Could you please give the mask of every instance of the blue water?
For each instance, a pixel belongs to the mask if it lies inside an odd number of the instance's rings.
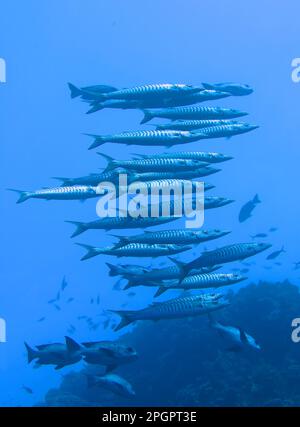
[[[119,307],[128,300],[126,293],[111,290],[116,279],[109,278],[104,261],[111,261],[111,257],[98,257],[85,262],[79,261],[83,251],[69,237],[74,229],[63,220],[96,220],[94,199],[84,203],[32,200],[16,206],[16,195],[4,190],[11,187],[29,190],[56,184],[52,176],[73,177],[95,172],[106,164],[95,153],[87,150],[90,140],[81,133],[113,133],[118,131],[140,129],[141,111],[106,110],[87,116],[85,104],[70,98],[66,82],[70,81],[81,86],[96,84],[109,84],[120,87],[159,82],[182,82],[197,84],[203,82],[236,81],[250,84],[255,92],[247,97],[235,97],[204,104],[227,106],[249,111],[248,121],[260,125],[257,131],[227,140],[221,139],[188,144],[188,150],[217,151],[232,155],[235,159],[222,165],[222,172],[206,179],[217,186],[210,194],[236,199],[234,204],[206,213],[205,228],[218,227],[232,230],[231,235],[206,245],[209,249],[228,243],[251,241],[249,235],[267,231],[272,225],[279,228],[267,239],[277,250],[283,245],[287,251],[278,258],[282,265],[267,264],[265,252],[256,257],[247,282],[288,280],[298,285],[299,273],[293,270],[293,262],[299,261],[298,241],[299,225],[298,186],[299,178],[299,102],[300,86],[291,80],[291,60],[299,55],[298,19],[300,7],[296,0],[280,5],[268,0],[245,3],[231,0],[206,2],[193,0],[140,1],[136,0],[86,1],[72,0],[44,2],[29,0],[2,4],[0,23],[2,41],[0,53],[7,63],[7,82],[0,85],[1,119],[1,176],[2,236],[0,315],[7,321],[7,343],[0,345],[0,405],[31,405],[42,400],[49,389],[60,385],[61,373],[48,366],[35,370],[27,362],[23,340],[33,345],[48,342],[61,341],[72,323],[77,328],[73,338],[79,341],[106,339],[116,335],[109,330],[90,331],[84,322],[78,322],[77,316],[87,314],[97,320],[102,309]],[[263,202],[256,209],[252,218],[243,224],[238,223],[238,211],[257,192]],[[113,241],[102,231],[89,231],[74,241],[103,246]],[[107,144],[98,150],[124,160],[138,148]],[[142,307],[151,302],[153,291],[139,288],[135,298],[129,299],[128,309]],[[64,274],[68,282],[59,311],[47,304],[48,300],[55,297]],[[29,385],[34,391],[33,395],[25,394],[21,384]],[[99,306],[90,304],[90,299],[99,295],[102,301]],[[63,374],[83,367],[77,365],[63,370]],[[139,152],[152,153],[154,148],[139,148]],[[181,258],[194,259],[191,252]],[[230,271],[234,264],[226,266],[223,271]],[[66,304],[68,297],[75,297],[72,303]],[[47,317],[44,322],[36,322],[43,316]]]

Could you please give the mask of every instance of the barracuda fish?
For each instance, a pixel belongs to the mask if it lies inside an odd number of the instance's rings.
[[[17,201],[17,203],[21,203],[31,198],[34,198],[50,200],[84,200],[89,198],[100,197],[97,193],[97,187],[88,186],[80,185],[75,186],[57,187],[51,188],[47,188],[39,190],[33,192],[16,190],[14,189],[8,189],[9,191],[13,191],[18,193],[20,197]]]
[[[97,173],[92,173],[86,176],[79,177],[75,178],[57,177],[52,178],[62,182],[62,186],[88,185],[95,186],[102,182],[107,181],[115,183],[118,183],[119,178],[119,174],[128,172],[126,170],[119,169],[105,172]]]
[[[258,128],[259,126],[249,124],[245,123],[237,123],[239,124],[234,124],[210,127],[201,129],[201,132],[197,134],[200,135],[198,136],[203,135],[200,139],[216,138],[224,137],[229,138],[235,135],[237,135],[249,132]]]
[[[43,365],[56,365],[55,369],[57,370],[69,365],[79,362],[81,359],[80,347],[75,341],[68,337],[65,336],[66,344],[57,343],[40,345],[36,346],[36,349],[32,349],[26,342],[25,345],[28,355],[28,363],[36,359],[35,368]]]
[[[209,152],[171,152],[173,153],[168,153],[154,154],[148,155],[134,154],[144,158],[165,158],[163,157],[171,158],[196,159],[204,162],[211,163],[219,163],[233,159],[233,157],[219,153]]]
[[[222,338],[226,341],[228,346],[227,350],[236,352],[242,350],[246,348],[251,348],[257,350],[261,349],[254,338],[248,334],[240,328],[232,326],[226,326],[218,322],[209,315],[210,322],[210,326],[217,331]]]
[[[102,85],[88,86],[79,88],[72,84],[73,83],[68,83],[69,88],[71,93],[71,98],[75,98],[80,96],[82,99],[89,100],[96,100],[100,97],[98,96],[107,93],[117,91],[117,88],[107,85]]]
[[[230,231],[224,231],[215,229],[211,230],[197,230],[177,229],[172,230],[152,231],[146,231],[142,234],[137,235],[133,236],[124,236],[112,235],[119,239],[119,243],[114,246],[117,247],[121,247],[130,243],[144,243],[151,244],[155,243],[160,244],[198,244],[207,241],[219,238],[226,235],[230,233]]]
[[[126,290],[132,287],[143,286],[154,286],[153,283],[157,286],[157,282],[166,281],[164,280],[180,279],[180,268],[175,265],[160,269],[153,269],[149,271],[142,272],[136,273],[131,274],[128,269],[128,272],[123,273],[122,278],[129,280],[123,289]],[[204,274],[211,273],[221,268],[221,266],[214,266],[211,267],[196,269],[191,272],[189,272],[187,276],[191,276],[197,274]]]
[[[153,110],[143,110],[144,114],[144,118],[142,119],[141,124],[146,123],[153,119],[154,117],[172,119],[170,120],[185,119],[197,119],[201,120],[220,119],[229,119],[233,118],[240,117],[247,115],[248,113],[233,109],[227,108],[217,107],[187,106],[185,107],[165,108]]]
[[[212,127],[225,125],[238,124],[239,122],[232,120],[177,120],[164,124],[153,124],[153,126],[156,126],[156,130],[194,130]]]
[[[75,221],[64,221],[70,223],[76,226],[76,231],[72,234],[72,238],[79,235],[88,230],[93,229],[99,229],[110,230],[115,229],[138,228],[145,228],[162,224],[178,219],[174,216],[160,217],[143,217],[141,216],[136,218],[129,216],[125,217],[111,217],[103,218],[93,221],[87,223]]]
[[[120,99],[131,100],[129,99],[140,100],[158,98],[171,98],[180,96],[184,96],[198,92],[200,92],[202,88],[184,84],[151,84],[149,85],[136,86],[131,88],[127,88],[107,93],[103,93],[101,97],[103,100],[108,99]]]
[[[153,181],[169,179],[190,180],[212,175],[222,170],[220,169],[209,167],[204,167],[202,168],[196,169],[192,171],[183,171],[179,172],[175,171],[163,172],[154,172],[140,173],[136,173],[131,177],[135,179],[134,180],[146,182],[147,181]],[[204,185],[204,190],[207,191],[211,189],[215,188],[215,186],[209,183],[205,182]],[[133,180],[131,182],[135,182]]]
[[[191,170],[202,167],[208,164],[198,160],[193,159],[189,159],[161,158],[152,158],[129,160],[116,160],[109,156],[102,153],[97,153],[108,161],[105,171],[109,171],[113,169],[121,167],[126,170],[128,169],[140,172],[166,172],[170,171],[174,172],[174,168],[177,171],[186,171]]]
[[[129,275],[142,274],[146,273],[150,271],[150,268],[148,268],[138,265],[124,264],[126,265],[113,265],[109,263],[106,263],[110,270],[109,271],[109,276],[113,277],[116,276],[120,275],[122,276]]]
[[[216,84],[202,83],[202,84],[205,89],[212,90],[219,90],[230,93],[231,95],[238,96],[242,96],[252,94],[253,90],[249,85],[245,84],[235,83],[231,82],[228,82],[224,83],[214,83]]]
[[[146,188],[152,192],[155,189],[163,190],[164,189],[169,190],[167,189],[178,190],[184,190],[185,188],[189,188],[196,189],[199,183],[197,182],[193,182],[189,180],[179,179],[160,179],[162,180],[150,181],[146,181],[142,183],[144,184]],[[135,191],[139,190],[141,186],[141,182],[133,182],[130,186],[130,190],[132,193]],[[120,190],[124,187],[120,186]]]
[[[228,93],[218,91],[201,89],[198,93],[172,98],[149,99],[147,100],[124,100],[114,99],[108,100],[101,102],[97,101],[93,101],[91,104],[92,109],[88,110],[87,115],[95,112],[106,108],[127,109],[144,109],[151,108],[172,107],[196,104],[196,103],[224,98],[231,95]]]
[[[227,274],[211,273],[205,274],[200,274],[188,276],[184,280],[180,282],[176,281],[164,283],[156,283],[159,288],[156,292],[155,297],[159,296],[168,290],[173,289],[180,289],[189,290],[198,289],[217,288],[232,285],[240,282],[247,279],[247,278],[239,274],[235,274],[231,273]],[[151,285],[155,286],[155,282]]]
[[[198,135],[188,131],[163,131],[152,130],[148,131],[142,131],[124,132],[117,134],[108,135],[100,136],[102,135],[85,134],[94,138],[94,142],[89,148],[90,150],[108,142],[113,143],[119,143],[129,145],[135,145],[158,146],[162,145],[168,147],[178,144],[191,142],[196,141],[200,139]]]
[[[181,281],[187,274],[187,273],[195,268],[210,267],[208,266],[218,265],[229,262],[243,260],[247,258],[255,255],[270,248],[272,245],[264,243],[241,243],[229,245],[210,251],[203,252],[202,255],[191,262],[186,264],[174,259],[173,260],[176,264],[181,270]]]
[[[87,253],[80,260],[86,260],[93,257],[101,254],[112,255],[119,257],[125,256],[128,257],[132,256],[141,257],[149,257],[166,256],[171,254],[175,254],[191,249],[191,246],[187,246],[172,244],[165,245],[159,244],[151,244],[130,243],[125,246],[119,247],[112,246],[112,247],[99,248],[84,244],[78,243],[76,244],[86,249]]]
[[[102,387],[116,394],[126,398],[135,396],[135,392],[131,384],[123,378],[118,375],[114,374],[107,374],[102,376],[98,376],[86,375],[87,378],[88,388],[95,387]]]
[[[243,222],[245,221],[252,216],[252,213],[256,206],[261,203],[258,194],[256,194],[253,199],[244,204],[241,209],[239,213],[239,222]]]
[[[193,296],[175,298],[161,303],[154,303],[142,310],[130,311],[110,310],[114,313],[118,314],[122,319],[115,329],[117,331],[133,322],[140,320],[151,320],[172,319],[207,314],[210,312],[223,308],[230,304],[221,300],[223,296],[222,294],[202,294]]]

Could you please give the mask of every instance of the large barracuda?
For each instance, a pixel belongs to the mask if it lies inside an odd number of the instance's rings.
[[[170,171],[174,172],[174,170],[179,171],[185,171],[206,166],[208,164],[199,160],[193,159],[184,159],[166,158],[148,158],[144,159],[124,160],[116,160],[102,153],[97,153],[108,160],[108,164],[106,168],[106,171],[117,168],[127,169],[136,171],[141,172],[156,172],[154,171],[165,172]]]
[[[200,139],[216,138],[225,137],[229,138],[232,136],[241,134],[249,132],[258,128],[260,126],[243,123],[239,123],[237,124],[233,124],[217,126],[210,127],[201,129],[201,134],[204,135],[199,138]]]
[[[222,153],[206,152],[200,152],[196,151],[192,152],[188,152],[182,151],[184,152],[175,152],[156,154],[146,155],[134,154],[143,158],[165,158],[163,157],[171,158],[194,159],[200,160],[204,162],[211,163],[219,163],[233,159],[233,157],[228,155],[220,154]]]
[[[226,235],[230,233],[230,231],[220,230],[215,229],[209,230],[198,230],[176,229],[171,230],[155,231],[154,232],[146,231],[142,234],[137,235],[133,236],[117,236],[115,235],[113,236],[119,238],[119,243],[114,247],[121,247],[130,243],[146,243],[151,244],[155,243],[160,244],[198,244],[207,241],[219,238]]]
[[[182,289],[187,290],[200,289],[217,288],[232,285],[240,282],[247,279],[247,278],[239,274],[235,274],[231,273],[227,274],[217,273],[209,273],[205,274],[201,274],[193,275],[186,277],[182,282],[175,281],[163,283],[156,283],[159,288],[156,293],[154,297],[158,296],[171,289]],[[154,282],[151,286],[155,286]]]
[[[103,100],[108,99],[140,100],[158,98],[171,98],[175,97],[184,96],[198,92],[202,91],[202,88],[184,84],[151,84],[147,85],[136,86],[131,88],[122,89],[112,92],[104,93],[100,96]]]
[[[237,124],[239,122],[232,120],[228,119],[230,120],[177,120],[167,123],[155,125],[153,126],[156,126],[156,130],[194,130],[218,126],[233,124]]]
[[[240,117],[247,115],[248,113],[238,110],[229,108],[215,107],[190,106],[182,107],[167,108],[148,110],[143,110],[144,114],[144,117],[140,124],[146,123],[156,117],[159,118],[165,118],[173,120],[182,119],[199,119],[203,120],[220,119],[228,119]]]
[[[8,190],[16,192],[19,194],[19,198],[16,203],[21,203],[31,198],[43,199],[50,200],[84,200],[89,198],[100,197],[97,193],[97,187],[81,185],[74,185],[76,186],[57,187],[38,190],[32,192],[28,191],[23,191],[12,189]]]
[[[179,172],[175,171],[163,172],[157,172],[137,173],[134,174],[129,176],[135,179],[133,180],[140,181],[152,181],[170,179],[174,178],[172,179],[190,180],[212,175],[222,170],[220,169],[209,167],[204,167],[190,171],[183,171]],[[206,182],[204,184],[204,190],[207,191],[216,187],[213,185]]]
[[[132,131],[124,132],[117,134],[106,135],[102,135],[86,134],[94,138],[94,142],[90,145],[89,149],[92,149],[106,143],[117,143],[129,145],[156,146],[163,146],[170,147],[177,144],[186,143],[196,141],[201,138],[197,133],[193,133],[188,131],[167,131],[169,130],[162,131],[152,130],[148,131]]]
[[[88,251],[80,260],[85,260],[101,254],[112,255],[119,257],[127,257],[131,256],[140,257],[150,257],[167,256],[171,254],[175,254],[191,249],[191,246],[187,246],[172,244],[152,244],[130,243],[125,246],[119,247],[112,246],[112,247],[99,248],[84,244],[77,243],[77,245],[84,247]]]
[[[98,95],[97,100],[93,100],[90,105],[93,107],[88,110],[87,115],[106,108],[125,109],[144,109],[151,108],[172,107],[190,105],[205,101],[221,99],[230,96],[230,94],[225,92],[210,90],[206,90],[204,89],[199,92],[190,95],[180,96],[181,97],[151,99],[145,100],[135,100],[113,99],[103,101],[99,101],[99,97]]]
[[[203,252],[202,255],[191,262],[186,264],[176,260],[173,260],[181,270],[181,278],[185,277],[190,270],[217,265],[234,261],[244,260],[245,259],[266,250],[272,246],[266,243],[240,243],[238,244],[233,244],[229,245],[210,251]]]
[[[139,228],[143,228],[160,225],[177,219],[177,218],[173,216],[149,217],[144,217],[140,216],[136,218],[130,216],[124,217],[119,216],[115,217],[111,217],[101,218],[97,220],[89,222],[65,221],[72,224],[76,226],[76,230],[71,236],[72,238],[79,235],[88,230],[95,229],[102,229],[107,230],[118,229]]]
[[[110,310],[119,315],[122,319],[115,329],[115,331],[119,330],[133,322],[140,320],[150,320],[173,319],[207,314],[225,307],[230,304],[222,299],[223,295],[221,294],[202,294],[193,296],[175,298],[161,303],[154,303],[145,309],[133,311],[115,310]]]
[[[138,190],[143,186],[152,192],[156,190],[171,190],[175,191],[178,190],[182,190],[191,188],[193,190],[199,187],[199,182],[194,182],[189,180],[179,179],[163,179],[159,180],[151,181],[146,181],[141,183],[140,181],[134,182],[130,185],[130,192],[132,193]],[[121,190],[124,187],[120,186]]]

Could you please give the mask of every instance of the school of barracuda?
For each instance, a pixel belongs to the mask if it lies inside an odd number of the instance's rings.
[[[143,146],[162,146],[167,147],[194,142],[201,144],[202,139],[229,138],[252,131],[259,126],[236,121],[248,113],[236,109],[194,104],[235,96],[248,95],[254,91],[247,85],[235,83],[204,83],[200,86],[184,84],[152,84],[120,89],[106,85],[87,86],[79,88],[69,82],[71,98],[79,98],[89,105],[88,114],[95,113],[103,109],[140,109],[144,115],[141,124],[149,122],[154,118],[170,120],[165,123],[154,124],[155,129],[127,131],[107,135],[87,134],[94,139],[89,149],[95,148],[107,143]],[[154,298],[172,289],[187,292],[162,302],[156,302],[140,310],[126,310],[112,309],[111,312],[120,317],[122,321],[115,327],[116,331],[136,321],[181,318],[209,314],[212,328],[225,331],[239,347],[259,348],[253,337],[233,326],[223,326],[211,317],[211,313],[229,306],[224,293],[215,293],[214,289],[231,286],[246,279],[244,275],[216,272],[226,263],[251,257],[269,248],[270,244],[250,242],[227,245],[210,251],[202,251],[201,255],[187,263],[171,258],[169,267],[153,268],[130,264],[107,264],[110,276],[118,276],[127,282],[123,289],[139,286],[157,287]],[[191,179],[194,188],[198,179],[221,171],[214,166],[233,159],[228,155],[214,152],[192,151],[177,151],[144,155],[137,153],[130,159],[114,159],[101,152],[97,153],[106,159],[107,165],[104,171],[91,173],[80,177],[54,177],[61,182],[61,186],[30,191],[11,190],[19,193],[18,204],[32,198],[51,200],[82,200],[99,197],[98,184],[104,181],[109,181],[120,187],[119,176],[125,174],[134,191],[139,189],[139,180],[150,190],[158,188],[180,188]],[[107,369],[102,376],[87,377],[88,386],[103,387],[115,393],[130,397],[135,395],[133,388],[126,380],[110,372],[120,365],[135,361],[139,354],[134,349],[112,341],[78,343],[70,337],[65,337],[65,342],[39,345],[32,348],[26,343],[29,363],[35,359],[36,366],[53,365],[59,369],[83,360],[88,364],[104,365]],[[230,230],[214,229],[193,230],[181,228],[156,231],[145,231],[127,236],[111,234],[118,241],[108,247],[99,247],[77,243],[87,250],[82,260],[103,254],[118,257],[156,257],[167,256],[189,250],[194,246],[229,235]],[[168,223],[176,220],[175,209],[179,201],[172,200],[169,215],[162,215],[163,202],[159,202],[160,215],[155,217],[139,215],[135,217],[121,215],[119,211],[117,216],[101,218],[87,222],[74,219],[66,221],[76,227],[71,237],[77,236],[88,230],[142,229]],[[233,202],[230,198],[204,195],[204,209],[219,208]],[[204,182],[204,191],[212,189],[214,185]],[[148,214],[151,207],[147,206],[143,208]],[[201,292],[191,295],[191,290]]]

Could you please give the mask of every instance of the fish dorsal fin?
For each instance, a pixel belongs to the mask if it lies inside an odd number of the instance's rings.
[[[244,332],[241,328],[237,328],[239,329],[240,337],[241,342],[246,343],[248,343],[248,341],[245,331]]]

